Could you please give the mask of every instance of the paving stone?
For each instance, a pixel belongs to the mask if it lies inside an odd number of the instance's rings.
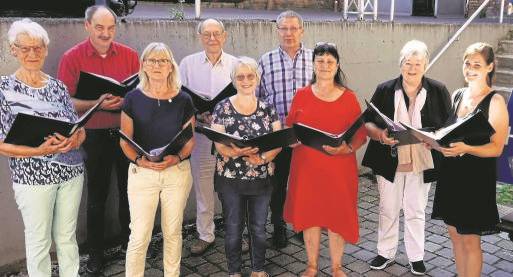
[[[500,249],[499,247],[486,242],[485,242],[481,244],[481,248],[485,251],[491,254],[492,254],[499,250]]]
[[[374,252],[376,251],[376,245],[375,243],[370,241],[365,241],[367,242],[363,242],[359,244],[358,245],[358,246],[369,251]]]
[[[296,245],[288,243],[290,244],[286,247],[282,249],[280,249],[280,252],[290,255],[291,255],[300,251],[302,251],[305,249]]]
[[[432,252],[436,252],[438,250],[442,249],[443,247],[439,244],[428,241],[426,241],[425,244],[425,249],[428,251]]]
[[[452,249],[444,247],[444,248],[441,249],[435,252],[437,255],[448,259],[452,259],[453,255],[453,253]]]
[[[103,272],[105,276],[111,276],[125,271],[125,267],[117,264],[112,264],[107,267],[104,268]]]
[[[429,261],[429,263],[436,267],[438,267],[443,268],[448,266],[453,263],[453,261],[449,259],[442,257],[437,257]]]
[[[359,274],[363,274],[371,270],[368,263],[367,263],[359,260],[352,263],[346,265],[345,267],[352,271],[357,273]]]
[[[499,269],[508,272],[513,272],[513,262],[505,261],[498,261],[494,266]]]
[[[193,257],[192,256],[185,259],[182,259],[182,263],[190,267],[195,267],[207,262],[202,256],[199,256]]]
[[[394,263],[383,270],[393,275],[394,276],[400,276],[409,271],[407,268],[396,263]]]
[[[497,270],[497,267],[489,265],[485,263],[483,265],[482,272],[484,276],[489,276],[489,275]]]
[[[513,262],[513,252],[509,251],[501,250],[493,254],[500,258],[508,261]]]
[[[296,277],[298,276],[294,274],[289,272],[287,272],[277,275],[277,277]]]
[[[352,256],[353,256],[358,259],[364,261],[369,261],[377,255],[373,252],[368,251],[368,250],[363,249],[359,251],[352,254]]]
[[[393,275],[385,271],[379,270],[372,270],[366,273],[365,274],[366,277],[382,277],[393,276]]]
[[[297,274],[298,274],[306,269],[307,265],[301,262],[294,262],[289,264],[284,267],[287,271]]]
[[[268,263],[265,268],[266,268],[266,272],[271,276],[275,276],[283,273],[286,271],[285,269],[273,263]]]
[[[511,272],[507,272],[500,270],[498,270],[490,274],[491,277],[511,277],[512,275],[512,273]]]
[[[496,263],[496,262],[501,259],[495,255],[490,254],[485,252],[484,254],[483,252],[483,261],[487,264],[492,265]]]
[[[502,240],[496,243],[495,244],[495,245],[500,247],[506,250],[513,251],[513,242],[508,240]]]
[[[439,244],[444,242],[448,240],[448,238],[447,237],[436,234],[431,234],[433,235],[427,236],[427,240],[432,242],[435,243]]]
[[[198,272],[204,275],[209,275],[217,272],[220,271],[219,267],[211,263],[206,263],[197,267],[197,272]]]
[[[217,252],[205,257],[206,260],[212,263],[216,264],[224,262],[226,262],[226,256],[222,253]]]
[[[428,273],[430,276],[437,277],[450,277],[454,276],[454,273],[451,272],[443,269],[441,268],[435,268],[432,270],[428,271]]]
[[[296,261],[296,259],[290,256],[283,254],[276,256],[270,259],[272,261],[278,265],[280,266],[284,266],[291,263]]]

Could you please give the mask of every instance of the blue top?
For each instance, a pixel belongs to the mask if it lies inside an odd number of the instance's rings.
[[[272,123],[279,121],[278,115],[274,108],[267,102],[260,100],[258,101],[256,110],[250,115],[244,115],[237,112],[228,97],[217,104],[212,115],[213,119],[212,123],[224,126],[226,133],[243,137],[252,138],[273,132]],[[264,179],[274,175],[274,163],[272,162],[257,166],[253,166],[248,162],[244,161],[242,157],[232,158],[224,157],[217,152],[216,159],[216,175],[233,179],[235,178],[245,180],[249,180]]]
[[[30,114],[72,122],[76,121],[78,117],[73,107],[70,97],[64,84],[55,78],[49,77],[47,84],[41,88],[34,88],[27,85],[16,79],[14,75],[0,77],[0,139],[4,140],[13,123],[16,116],[19,112]],[[26,185],[46,185],[57,184],[68,181],[84,172],[83,162],[83,158],[79,150],[71,150],[70,152],[49,155],[25,158],[9,158],[9,165],[11,172],[12,183]]]
[[[133,138],[144,150],[149,151],[156,148],[159,148],[169,143],[172,138],[182,129],[183,125],[189,121],[194,114],[195,110],[189,95],[181,91],[174,97],[169,100],[159,100],[146,96],[140,89],[136,89],[126,94],[122,109],[133,121],[133,127],[134,133]]]

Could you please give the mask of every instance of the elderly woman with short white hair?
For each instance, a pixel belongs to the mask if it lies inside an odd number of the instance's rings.
[[[43,72],[42,68],[48,53],[49,37],[41,25],[28,19],[13,22],[7,34],[11,53],[20,65],[12,75],[0,76],[0,154],[8,156],[15,199],[22,216],[25,230],[26,262],[29,276],[51,276],[50,246],[54,240],[56,247],[60,276],[78,276],[79,266],[79,255],[76,237],[76,229],[78,213],[82,192],[84,176],[83,157],[78,149],[85,138],[85,130],[79,129],[73,136],[67,138],[57,133],[48,137],[38,148],[11,144],[3,142],[18,113],[27,113],[71,122],[78,120],[66,87],[62,82]]]
[[[214,178],[214,185],[222,204],[225,223],[225,250],[228,266],[229,276],[241,276],[242,264],[241,250],[242,246],[242,232],[247,221],[250,239],[251,277],[269,276],[264,270],[266,246],[266,233],[265,226],[272,189],[271,178],[274,174],[274,165],[272,161],[280,151],[281,147],[265,152],[259,152],[259,148],[239,148],[234,145],[230,147],[216,142],[216,170]],[[281,129],[281,124],[274,108],[268,103],[256,97],[255,90],[260,78],[256,61],[242,56],[232,69],[231,78],[237,92],[237,94],[218,103],[213,112],[212,128],[222,132],[243,137],[252,138]]]
[[[377,249],[378,255],[369,263],[372,269],[381,270],[393,263],[397,250],[399,235],[399,222],[400,210],[403,209],[404,217],[404,239],[406,251],[410,264],[410,269],[413,274],[422,275],[427,271],[423,262],[424,257],[425,227],[425,210],[431,183],[436,180],[437,169],[441,156],[437,151],[427,149],[424,144],[397,146],[397,141],[390,137],[387,131],[377,118],[370,118],[366,125],[369,135],[372,139],[367,148],[362,164],[372,169],[377,178],[380,199],[379,208],[379,220]],[[400,69],[401,75],[397,78],[378,85],[371,101],[379,110],[396,122],[403,122],[418,128],[424,128],[429,127],[437,129],[443,126],[449,115],[450,105],[450,96],[445,86],[441,83],[424,76],[429,60],[429,53],[426,45],[422,41],[413,40],[406,43],[400,53]]]

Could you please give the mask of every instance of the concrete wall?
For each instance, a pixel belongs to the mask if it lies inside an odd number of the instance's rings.
[[[304,43],[310,48],[318,41],[330,41],[336,43],[342,55],[342,66],[349,79],[349,87],[356,91],[361,102],[365,99],[369,99],[378,83],[398,76],[398,53],[405,42],[411,39],[419,39],[425,41],[433,54],[442,47],[459,26],[450,25],[350,22],[306,22]],[[153,21],[128,21],[120,25],[118,31],[118,40],[131,46],[141,52],[148,43],[154,41],[162,41],[168,43],[174,51],[177,60],[200,49],[194,35],[195,22]],[[461,72],[461,56],[466,46],[477,41],[484,41],[497,46],[498,40],[506,36],[511,25],[479,24],[470,26],[464,34],[453,45],[427,75],[444,82],[451,91],[465,84]],[[13,197],[6,160],[0,157],[0,221],[2,225],[0,229],[0,267],[24,258],[23,225]],[[263,53],[277,46],[278,42],[275,32],[275,25],[269,22],[257,21],[230,21],[225,24],[230,34],[225,47],[226,52],[238,55],[245,55],[257,58]],[[51,75],[55,75],[59,58],[65,50],[86,37],[81,20],[57,19],[59,20],[35,19],[48,30],[51,40],[50,49],[44,70]],[[6,34],[12,19],[0,19],[0,74],[12,74],[17,67],[15,59],[9,55]],[[79,221],[78,240],[83,241],[85,233],[84,229],[85,223],[84,195]],[[193,218],[195,209],[192,191],[186,213],[187,220]],[[112,212],[107,220],[111,226],[115,220],[115,193],[110,203]],[[117,227],[115,223],[110,230],[115,231]],[[363,150],[358,154],[361,159]]]
[[[395,15],[411,15],[412,13],[412,5],[413,1],[411,0],[396,0],[395,3],[394,10],[395,8]],[[379,14],[385,13],[388,14],[390,13],[390,9],[392,0],[378,0],[378,8]]]

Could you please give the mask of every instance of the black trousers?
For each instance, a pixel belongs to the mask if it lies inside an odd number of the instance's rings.
[[[104,250],[105,214],[106,201],[108,196],[111,181],[111,177],[113,166],[116,166],[118,192],[119,196],[118,200],[119,204],[118,213],[121,230],[119,237],[121,243],[128,243],[129,231],[129,213],[127,192],[128,160],[124,155],[119,144],[119,136],[115,129],[87,129],[86,132],[87,137],[83,145],[86,153],[87,189],[88,190],[87,205],[87,242],[90,253],[99,253]]]
[[[270,206],[271,212],[271,223],[277,225],[284,225],[283,214],[284,205],[286,197],[287,188],[292,152],[292,148],[288,147],[284,147],[274,160],[275,164],[275,175],[273,179],[273,190],[271,198]]]

